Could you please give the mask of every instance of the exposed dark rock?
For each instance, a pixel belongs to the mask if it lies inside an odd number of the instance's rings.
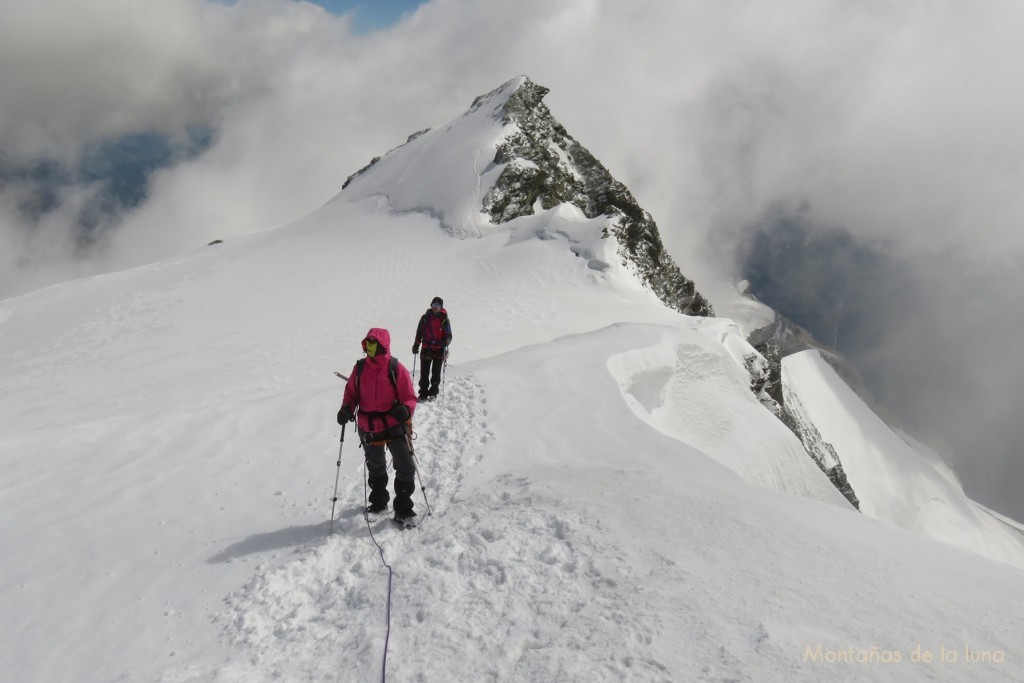
[[[342,189],[344,189],[356,178],[364,173],[378,162],[383,157],[377,156],[372,158],[370,162],[365,166],[349,176],[343,184]],[[430,131],[432,129],[428,128],[416,132],[410,135],[405,142],[387,153],[388,154],[408,144],[422,135]]]
[[[818,349],[824,359],[850,388],[879,416],[888,424],[909,431],[892,412],[880,405],[868,389],[862,376],[852,364],[837,350],[820,342],[808,331],[776,311],[773,323],[752,332],[748,337],[748,342],[771,362],[773,366],[772,373],[777,372],[781,382],[781,358],[809,349]],[[769,357],[765,352],[768,347],[773,345],[778,348],[778,353]]]
[[[815,426],[803,417],[806,415],[797,397],[786,390],[786,400],[783,407],[781,419],[800,440],[809,455],[839,491],[859,511],[859,500],[847,478],[841,462],[833,446],[824,440]]]
[[[349,176],[343,184],[342,189],[347,188],[350,183],[356,178],[364,173],[378,162],[381,158],[380,155],[372,158],[370,162],[365,166]]]
[[[556,121],[542,100],[549,91],[526,78],[494,115],[513,130],[497,149],[493,163],[505,166],[496,183],[483,199],[483,210],[498,224],[534,213],[534,206],[549,209],[563,203],[575,204],[588,219],[604,215],[611,218],[609,232],[619,240],[621,258],[666,305],[687,315],[714,316],[712,305],[696,290],[693,281],[683,276],[675,262],[664,249],[657,226],[649,213],[641,208],[630,192],[592,154],[569,135],[563,126]],[[476,99],[470,111],[484,106],[510,85],[506,85]]]
[[[848,480],[837,453],[832,445],[824,441],[816,427],[803,417],[804,413],[795,395],[784,389],[781,373],[781,361],[783,357],[812,348],[821,351],[823,357],[851,387],[863,387],[863,383],[855,369],[836,351],[820,343],[808,331],[777,313],[773,323],[754,331],[747,340],[765,359],[769,366],[766,392],[777,401],[781,409],[777,414],[787,426],[800,440],[809,455],[843,495],[859,510],[859,501]],[[867,400],[871,404],[869,394]]]
[[[763,357],[765,366],[761,371],[758,381],[752,383],[751,389],[757,396],[762,392],[775,401],[781,410],[784,403],[783,398],[781,372],[781,356],[779,346],[771,341],[766,341],[754,347]],[[751,362],[747,361],[748,371],[750,371]]]
[[[554,119],[542,100],[549,90],[523,77],[509,82],[474,100],[466,116],[492,105],[490,114],[507,127],[509,133],[497,149],[493,163],[504,167],[496,182],[482,199],[482,210],[498,225],[534,213],[536,207],[546,210],[564,203],[574,204],[588,219],[604,216],[610,219],[602,237],[615,236],[619,245],[619,257],[661,301],[671,308],[687,315],[714,316],[713,306],[696,289],[694,282],[684,276],[663,246],[657,226],[649,213],[640,207],[625,185],[613,178],[607,169]],[[381,157],[376,158],[346,179],[343,189],[377,163]],[[400,148],[423,134],[426,130],[412,134]]]

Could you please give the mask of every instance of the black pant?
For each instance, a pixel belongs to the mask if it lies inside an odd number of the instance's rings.
[[[397,437],[388,441],[386,445],[392,456],[392,460],[395,471],[395,500],[393,506],[396,513],[408,516],[412,513],[414,505],[411,497],[415,489],[415,478],[416,474],[415,463],[405,437]],[[373,445],[366,442],[364,449],[368,477],[367,481],[370,489],[369,504],[386,507],[391,497],[387,489],[388,481],[387,465],[384,445]]]
[[[430,351],[423,350],[420,357],[421,363],[421,375],[419,381],[419,392],[420,396],[436,396],[439,391],[439,387],[441,380],[441,375],[444,362],[443,351],[438,351],[436,356]]]

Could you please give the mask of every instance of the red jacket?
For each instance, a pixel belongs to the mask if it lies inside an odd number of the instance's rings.
[[[391,356],[389,331],[382,328],[370,328],[362,343],[365,352],[366,339],[373,338],[379,342],[376,356],[364,358],[361,375],[355,365],[345,388],[342,404],[354,412],[358,407],[357,424],[362,431],[376,433],[401,423],[390,414],[395,401],[399,401],[407,407],[411,417],[417,406],[416,393],[408,370],[399,362],[396,367],[397,392],[388,375]]]

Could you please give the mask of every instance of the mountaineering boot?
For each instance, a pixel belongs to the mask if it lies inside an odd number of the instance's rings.
[[[378,513],[387,509],[390,498],[390,494],[387,487],[389,479],[386,473],[382,475],[372,477],[368,477],[367,481],[370,491],[368,498],[367,513]]]
[[[393,522],[400,527],[405,528],[412,528],[418,526],[418,518],[415,512],[411,512],[409,517],[400,517],[396,515],[393,519]]]
[[[395,498],[393,506],[395,513],[394,522],[407,526],[415,524],[415,520],[416,514],[413,509],[412,495],[415,490],[415,480],[405,481],[396,479],[395,484]]]

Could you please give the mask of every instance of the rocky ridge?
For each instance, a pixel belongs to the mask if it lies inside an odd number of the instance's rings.
[[[613,235],[620,243],[619,254],[625,264],[669,307],[687,315],[714,316],[713,306],[696,289],[694,282],[684,276],[663,246],[657,226],[650,213],[642,208],[624,184],[619,181],[553,117],[542,99],[550,90],[522,76],[519,85],[495,113],[509,131],[497,150],[493,163],[505,166],[499,178],[483,199],[483,209],[496,224],[534,213],[537,207],[545,211],[565,202],[575,205],[589,218],[607,216],[610,220],[604,236]],[[470,111],[481,107],[510,87],[507,83],[492,92],[477,98]]]

